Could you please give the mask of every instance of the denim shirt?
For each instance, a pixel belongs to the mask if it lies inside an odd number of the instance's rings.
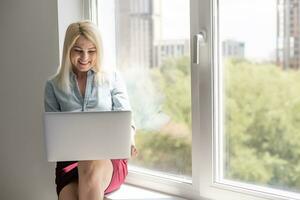
[[[94,80],[95,76],[95,72],[92,70],[87,71],[87,79],[85,92],[85,96],[83,97],[80,92],[77,81],[76,76],[73,72],[70,72],[71,93],[67,94],[58,87],[53,77],[46,82],[45,88],[44,99],[44,106],[46,112],[55,112],[96,111],[110,111],[131,110],[131,109],[125,85],[119,73],[113,72],[108,75],[107,80],[97,84]]]

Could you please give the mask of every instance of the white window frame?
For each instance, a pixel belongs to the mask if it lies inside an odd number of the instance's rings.
[[[84,19],[93,21],[94,23],[98,24],[98,15],[97,11],[98,5],[98,1],[94,0],[82,0],[83,15]]]
[[[201,46],[199,55],[200,59],[200,64],[191,64],[192,96],[192,184],[178,180],[172,180],[165,177],[153,174],[145,174],[129,170],[129,174],[127,178],[126,183],[179,196],[190,199],[236,200],[277,200],[300,199],[299,194],[247,184],[239,182],[223,180],[219,178],[222,173],[216,166],[221,166],[219,153],[222,146],[221,137],[219,137],[222,127],[218,126],[222,120],[219,116],[219,109],[222,109],[222,96],[219,91],[222,91],[222,85],[219,80],[222,80],[222,73],[218,70],[222,63],[218,61],[220,49],[214,48],[220,46],[218,36],[217,23],[218,25],[218,0],[190,0],[190,12],[191,16],[190,35],[191,39],[201,31],[206,31],[206,45]],[[113,0],[83,0],[85,18],[93,21],[97,23],[102,31],[103,41],[107,42],[105,45],[110,47],[109,58],[107,62],[111,66],[115,67],[116,53],[115,28],[115,13]],[[105,20],[98,20],[98,12]],[[195,52],[191,43],[191,56]],[[108,24],[113,24],[113,26],[108,26]]]

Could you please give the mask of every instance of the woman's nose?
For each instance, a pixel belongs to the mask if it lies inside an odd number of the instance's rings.
[[[88,52],[84,51],[83,51],[81,55],[81,59],[84,60],[88,59]]]

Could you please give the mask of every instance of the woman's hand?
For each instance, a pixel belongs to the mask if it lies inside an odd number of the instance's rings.
[[[138,154],[138,152],[135,146],[136,145],[131,145],[131,157],[133,158],[137,156]]]

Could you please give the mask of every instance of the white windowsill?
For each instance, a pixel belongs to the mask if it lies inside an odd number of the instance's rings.
[[[106,196],[106,200],[152,200],[185,200],[185,199],[160,193],[158,192],[145,189],[130,185],[126,184],[123,184],[120,189]]]

